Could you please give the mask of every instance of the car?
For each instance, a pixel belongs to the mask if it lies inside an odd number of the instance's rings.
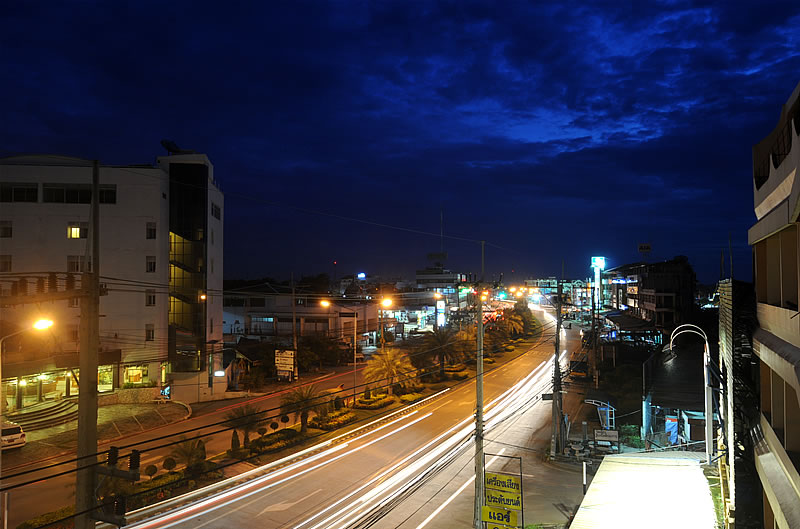
[[[15,423],[7,422],[2,422],[2,433],[1,437],[2,441],[2,449],[16,448],[24,446],[26,443],[26,435],[21,426]]]

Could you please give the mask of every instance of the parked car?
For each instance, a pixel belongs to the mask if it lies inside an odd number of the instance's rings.
[[[26,435],[20,425],[9,422],[2,422],[2,433],[1,437],[2,441],[2,448],[5,449],[20,447],[24,446],[26,443]]]

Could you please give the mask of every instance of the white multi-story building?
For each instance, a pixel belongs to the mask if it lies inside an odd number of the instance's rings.
[[[223,242],[223,196],[214,182],[213,167],[204,154],[185,154],[159,157],[156,165],[100,166],[100,280],[108,294],[101,297],[99,391],[104,392],[127,386],[169,386],[174,398],[194,403],[225,391],[225,377],[214,377],[214,372],[221,370]],[[0,160],[0,282],[3,297],[26,300],[24,295],[42,293],[45,280],[49,292],[80,282],[80,273],[91,264],[91,197],[92,163],[86,160],[48,155],[8,157]],[[19,407],[52,396],[68,396],[77,392],[75,381],[78,364],[80,300],[74,299],[4,306],[0,318],[4,337],[43,315],[56,322],[46,340],[27,332],[5,341],[3,355],[3,384],[10,406]]]
[[[753,333],[753,349],[758,358],[760,377],[760,414],[753,435],[756,440],[754,460],[763,491],[764,527],[794,528],[800,526],[800,400],[800,320],[798,312],[800,260],[798,256],[800,205],[800,83],[783,108],[777,127],[753,149],[754,207],[757,221],[748,232],[749,243],[753,249],[758,326]]]

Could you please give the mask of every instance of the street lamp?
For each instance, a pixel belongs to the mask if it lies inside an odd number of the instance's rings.
[[[704,342],[704,396],[705,418],[705,444],[707,460],[707,464],[711,464],[714,448],[712,440],[713,430],[713,390],[711,384],[710,373],[710,356],[708,340],[706,333],[698,326],[691,324],[682,324],[674,329],[671,334],[669,349],[673,351],[673,343],[675,338],[681,334],[688,333],[694,334],[703,338]]]
[[[357,384],[356,379],[357,367],[357,319],[358,313],[357,306],[354,315],[353,338],[353,406],[355,406],[356,400],[356,388]],[[322,307],[328,308],[333,304],[328,300],[324,300],[324,299],[319,302]],[[340,308],[344,307],[339,306]]]
[[[384,332],[383,309],[387,308],[389,308],[392,304],[392,298],[383,298],[380,303],[383,308],[379,309],[379,313],[381,321],[380,326],[381,351],[381,355],[385,353],[385,341]]]
[[[25,327],[20,330],[7,335],[0,338],[0,429],[2,429],[2,424],[5,420],[5,406],[6,402],[4,392],[4,385],[2,382],[2,353],[5,340],[31,330],[43,331],[53,326],[53,321],[48,319],[39,319],[29,327]],[[0,478],[2,474],[2,435],[0,432]],[[7,514],[5,511],[3,511],[4,518]]]

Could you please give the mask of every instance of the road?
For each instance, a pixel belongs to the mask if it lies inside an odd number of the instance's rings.
[[[9,491],[9,527],[14,527],[28,519],[74,503],[74,472],[44,480],[46,476],[74,469],[74,462],[47,470],[38,471],[10,479],[3,475],[3,486],[37,480],[35,483]],[[291,389],[283,391],[224,406],[208,413],[114,442],[117,446],[129,446],[143,450],[141,461],[141,469],[153,463],[160,468],[164,458],[168,456],[172,448],[148,449],[159,444],[165,444],[176,439],[176,435],[189,429],[202,428],[196,433],[204,433],[225,428],[224,426],[211,426],[223,420],[225,415],[234,407],[252,404],[263,410],[279,407],[281,395]],[[208,457],[224,452],[230,448],[231,434],[228,430],[214,435],[204,435]],[[316,381],[309,381],[321,389],[332,389],[342,384],[352,389],[353,375],[351,370]],[[15,468],[8,475],[74,459],[74,454],[49,460],[39,465]],[[152,439],[163,436],[174,436],[168,439],[153,443]],[[356,382],[361,385],[361,366],[359,366]],[[127,469],[127,461],[123,461],[121,466]],[[105,449],[108,445],[102,445],[100,449]],[[123,455],[129,450],[122,450]]]
[[[475,396],[474,383],[464,384],[369,432],[328,447],[303,460],[280,467],[269,467],[253,471],[251,481],[212,493],[199,490],[194,501],[157,516],[128,526],[144,529],[166,528],[291,527],[310,529],[365,526],[370,520],[378,520],[388,512],[393,516],[402,514],[403,509],[391,510],[400,501],[437,479],[458,480],[459,462],[466,460],[469,467]],[[491,371],[485,378],[487,437],[502,435],[505,427],[536,403],[540,394],[550,388],[552,344],[543,344],[518,358]],[[564,345],[564,351],[576,348],[574,339]]]

